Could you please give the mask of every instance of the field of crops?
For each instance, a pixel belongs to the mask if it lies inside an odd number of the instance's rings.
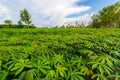
[[[47,29],[0,29],[0,80],[120,80],[120,29],[92,29],[70,28],[53,28],[49,29],[45,28]]]

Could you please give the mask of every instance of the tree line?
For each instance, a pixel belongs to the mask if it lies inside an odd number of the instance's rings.
[[[0,28],[35,28],[34,24],[32,24],[31,17],[31,16],[27,10],[25,9],[24,9],[20,11],[20,19],[17,24],[12,24],[14,23],[10,20],[5,20],[4,23],[6,24],[0,24]]]

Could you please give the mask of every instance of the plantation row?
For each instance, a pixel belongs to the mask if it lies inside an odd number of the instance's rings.
[[[120,80],[120,29],[85,29],[65,28],[58,29],[52,28],[54,29],[0,29],[0,80]]]

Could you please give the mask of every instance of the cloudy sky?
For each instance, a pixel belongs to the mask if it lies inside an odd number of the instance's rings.
[[[32,17],[32,23],[39,27],[44,26],[53,26],[65,24],[73,24],[77,21],[79,23],[84,22],[86,24],[91,21],[91,18],[92,14],[96,13],[104,7],[108,5],[113,4],[120,0],[0,0],[0,23],[4,23],[4,20],[9,19],[13,21],[15,23],[17,23],[20,17],[19,16],[20,10],[24,9],[25,7],[28,10]]]

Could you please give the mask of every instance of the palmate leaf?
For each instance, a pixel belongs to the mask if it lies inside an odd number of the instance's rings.
[[[56,74],[54,70],[49,70],[46,76],[46,78],[55,78],[56,76]]]
[[[11,71],[17,70],[21,67],[18,66],[14,67],[9,71]]]
[[[33,70],[30,70],[26,72],[26,75],[25,80],[34,80],[33,75]]]
[[[57,64],[56,69],[56,75],[58,78],[60,74],[61,77],[65,77],[66,76],[66,72],[67,68],[59,64]]]
[[[36,61],[38,62],[34,63],[33,62],[33,66],[37,69],[38,75],[41,73],[43,74],[47,74],[47,70],[51,69],[50,65],[50,61],[45,60],[45,57],[44,60],[40,60],[40,59]]]
[[[108,76],[108,79],[120,80],[120,70],[118,70],[114,73],[116,74],[112,74]]]
[[[100,74],[96,74],[92,75],[91,79],[102,80],[107,80],[107,79],[104,75]]]
[[[8,70],[11,70],[15,65],[18,61],[15,57],[14,60],[10,61],[4,65],[8,66]]]
[[[38,69],[42,72],[42,73],[47,74],[46,70],[41,68]]]
[[[22,72],[19,77],[19,80],[34,80],[34,77],[37,79],[35,72],[35,70],[34,69],[30,69],[32,70],[24,71]]]
[[[8,69],[10,69],[11,72],[12,70],[15,74],[15,76],[19,75],[24,69],[25,68],[32,68],[31,62],[27,59],[20,59],[19,61],[18,59],[18,63],[17,61],[15,65],[15,62],[13,66],[13,64],[10,65]]]
[[[98,68],[98,65],[100,64],[96,63],[92,65],[92,69]]]
[[[80,72],[83,73],[84,76],[88,76],[93,74],[93,71],[86,66],[82,66],[79,68],[81,68]]]
[[[104,53],[97,56],[95,56],[93,57],[92,55],[91,60],[93,62],[89,62],[89,64],[92,64],[92,69],[96,69],[94,68],[98,69],[98,67],[101,73],[102,73],[103,70],[101,69],[105,69],[106,65],[108,69],[109,66],[109,71],[112,71],[114,66],[117,64],[118,64],[118,60],[114,58],[107,54]],[[107,70],[106,71],[109,73]],[[114,65],[114,63],[115,63],[115,64]]]
[[[103,67],[99,65],[99,70],[102,75],[103,75],[105,71],[104,71]]]
[[[8,68],[9,71],[15,64],[16,63],[12,63]],[[8,61],[8,63],[9,63],[9,62]],[[7,64],[6,63],[6,65],[7,65]]]
[[[15,74],[16,77],[19,73],[21,73],[24,68],[25,67],[21,67],[17,66],[13,68],[9,71],[16,71]]]
[[[72,76],[71,75],[71,80],[85,80],[82,76],[76,75]]]
[[[92,69],[97,71],[98,70],[102,75],[105,74],[109,74],[110,75],[112,71],[113,73],[113,69],[107,65],[106,64],[98,63],[96,61],[92,63],[93,65],[92,64]]]
[[[81,68],[79,67],[81,66],[83,62],[82,63],[83,60],[81,56],[79,57],[76,55],[77,56],[73,57],[72,58],[70,61],[72,65],[77,66],[77,68]]]
[[[84,75],[82,73],[77,70],[73,70],[75,71],[69,71],[67,77],[66,75],[66,80],[85,80],[82,75]]]
[[[70,68],[73,68],[75,66],[71,63],[73,62],[67,58],[68,59],[64,62],[64,66],[66,66],[70,71]]]
[[[23,71],[24,67],[19,68],[16,72],[15,75],[16,76]]]
[[[109,67],[105,65],[103,65],[103,67],[106,73],[110,75],[112,71],[113,73],[113,70]]]
[[[26,71],[24,71],[20,74],[19,79],[20,80],[24,80],[24,79],[26,75]]]
[[[53,66],[54,64],[55,68],[58,63],[60,64],[64,64],[64,60],[63,57],[64,59],[63,55],[58,54],[54,54],[54,57],[53,55],[51,62]]]

